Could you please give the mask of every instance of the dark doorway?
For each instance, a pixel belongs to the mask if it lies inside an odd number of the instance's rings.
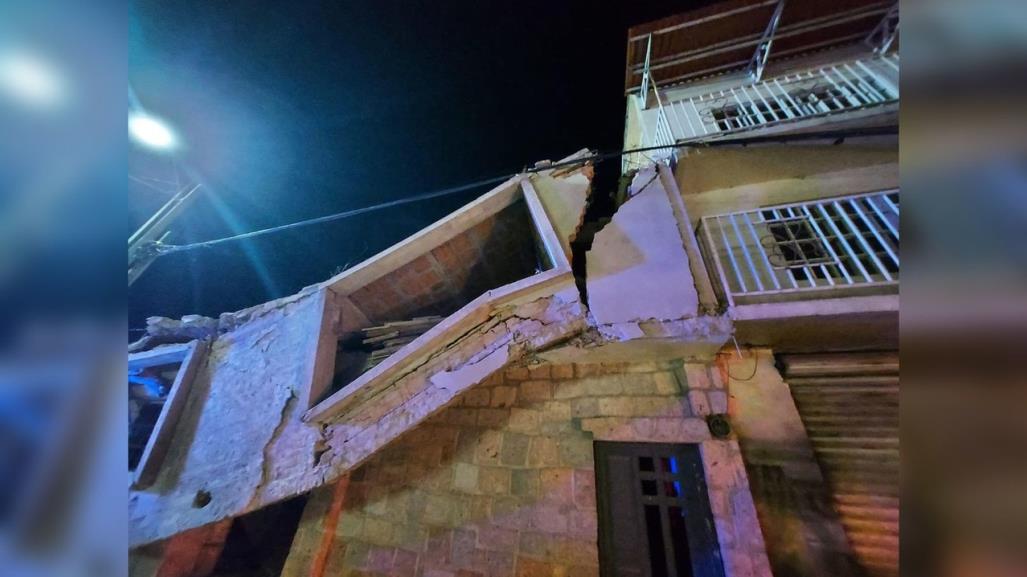
[[[599,522],[600,572],[605,577],[724,577],[724,571],[707,493],[698,445],[641,443],[596,442],[595,447]]]
[[[281,573],[288,555],[307,500],[307,495],[302,495],[258,510],[237,518],[233,522],[220,557],[211,577],[278,577]]]

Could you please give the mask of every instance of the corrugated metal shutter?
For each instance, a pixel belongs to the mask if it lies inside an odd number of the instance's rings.
[[[897,576],[899,572],[899,362],[897,352],[875,353],[833,353],[778,356],[783,376],[788,383],[832,495],[834,503],[858,560],[871,576]]]

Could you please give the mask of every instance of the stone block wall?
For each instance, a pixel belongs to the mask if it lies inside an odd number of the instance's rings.
[[[515,366],[464,393],[457,403],[400,438],[351,473],[344,493],[331,486],[314,491],[282,575],[320,577],[324,575],[525,576],[598,576],[598,539],[593,440],[700,443],[727,576],[771,575],[738,446],[733,440],[712,440],[703,417],[711,411],[726,411],[726,393],[705,366],[658,363]]]

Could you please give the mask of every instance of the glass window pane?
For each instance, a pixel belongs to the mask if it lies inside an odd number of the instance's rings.
[[[678,507],[670,507],[669,511],[670,531],[674,546],[674,561],[678,577],[688,577],[693,575],[691,563],[688,539],[685,523],[684,512],[682,508]]]
[[[642,480],[642,491],[643,495],[650,496],[656,496],[658,487],[656,480]]]
[[[664,481],[664,493],[666,496],[675,497],[681,496],[681,486],[679,481]]]
[[[669,473],[676,474],[678,471],[678,465],[676,457],[662,457],[659,459],[660,465],[660,471],[665,473]]]
[[[665,577],[668,575],[666,554],[660,515],[660,508],[655,505],[645,505],[645,513],[646,527],[648,539],[651,569],[653,577]]]

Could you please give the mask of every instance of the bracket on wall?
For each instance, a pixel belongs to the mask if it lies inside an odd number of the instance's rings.
[[[785,0],[779,0],[772,15],[767,27],[764,32],[749,63],[748,72],[754,82],[758,82],[761,80],[765,66],[769,56],[774,36],[777,30],[785,3]]]
[[[874,53],[880,55],[886,53],[894,42],[899,32],[899,4],[896,2],[887,12],[881,21],[867,37],[864,42],[869,47],[873,49]]]

